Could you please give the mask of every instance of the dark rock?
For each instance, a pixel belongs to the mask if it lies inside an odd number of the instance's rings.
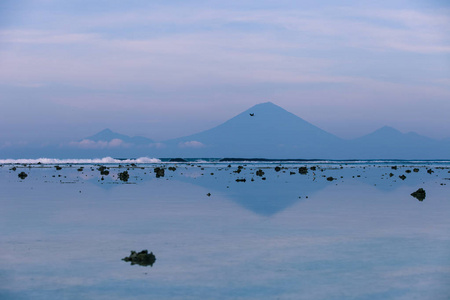
[[[429,169],[428,168],[427,173],[431,174],[435,172],[431,169]]]
[[[275,171],[278,172],[282,169],[278,166],[276,168],[275,166]]]
[[[241,171],[241,169],[239,168],[236,170],[232,172],[237,173],[239,174]]]
[[[389,176],[392,177],[395,175],[393,173],[389,173]]]
[[[420,201],[423,201],[426,197],[426,193],[424,189],[423,188],[419,188],[418,190],[412,193],[411,192],[411,196],[415,197],[416,198]]]
[[[256,176],[262,177],[265,173],[260,169],[256,171]]]
[[[316,170],[316,166],[314,166],[310,167],[311,170],[314,171]]]
[[[211,193],[209,193],[205,194],[209,197],[211,196]]]
[[[26,178],[28,175],[24,172],[22,172],[18,174],[18,177],[22,179],[22,180]]]
[[[299,169],[299,173],[303,175],[307,174],[308,172],[308,168],[306,167],[300,167]]]
[[[155,168],[154,169],[154,173],[156,174],[156,178],[164,177],[165,173],[165,170],[162,168],[157,167]]]
[[[413,172],[419,172],[419,169],[417,168],[415,168],[414,167]]]
[[[59,166],[55,166],[56,171],[57,170],[61,170],[63,168]]]
[[[177,168],[172,166],[167,168],[169,169],[167,170],[173,171],[177,170],[175,169]]]
[[[122,172],[118,173],[118,176],[121,181],[127,182],[129,178],[129,175],[127,171]]]
[[[254,116],[254,113],[249,113],[250,116]]]
[[[334,178],[330,176],[331,177],[327,177],[328,182],[329,181],[332,181],[336,179],[337,178]]]
[[[148,253],[148,250],[144,250],[138,253],[132,250],[130,256],[123,258],[122,260],[127,262],[131,262],[131,266],[137,264],[143,266],[151,266],[155,263],[156,259],[155,255],[152,252]]]
[[[407,179],[405,178],[407,177],[403,174],[404,175],[400,175],[399,178],[403,180]]]
[[[17,168],[16,167],[12,167],[13,168],[9,168],[11,169],[9,170],[16,171]]]
[[[109,175],[109,171],[107,170],[108,168],[104,166],[101,166],[97,169],[99,170],[101,175]]]
[[[246,181],[245,177],[244,179],[236,179],[236,182],[246,182]]]
[[[397,170],[397,166],[392,166],[391,169],[396,170]]]
[[[83,171],[83,167],[81,167],[76,170],[80,172]]]
[[[407,169],[409,170],[405,170],[406,173],[411,173],[411,170]]]
[[[291,175],[295,175],[296,173],[291,171],[290,174]]]

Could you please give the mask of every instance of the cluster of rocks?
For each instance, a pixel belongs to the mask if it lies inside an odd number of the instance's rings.
[[[156,167],[155,169],[154,167],[154,172],[156,176],[156,178],[164,177],[165,173],[165,170],[162,168]]]
[[[127,171],[124,171],[119,173],[118,172],[118,176],[119,180],[126,182],[128,181],[129,177],[129,175]]]

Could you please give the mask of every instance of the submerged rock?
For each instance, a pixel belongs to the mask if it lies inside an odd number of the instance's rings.
[[[142,250],[142,251],[138,253],[135,251],[131,251],[131,252],[130,256],[123,258],[122,260],[127,262],[131,262],[131,265],[137,264],[143,266],[151,266],[155,263],[156,259],[155,255],[152,252],[148,253],[148,250]]]
[[[404,175],[400,175],[399,178],[403,180],[407,179],[406,178],[406,176]]]
[[[412,196],[419,200],[419,201],[423,201],[426,197],[426,193],[424,189],[423,188],[419,188],[418,190],[412,193],[411,192],[411,196]]]
[[[125,182],[128,181],[129,177],[129,175],[127,171],[122,172],[118,173],[118,176],[120,180]]]
[[[22,180],[26,178],[28,175],[24,172],[22,172],[18,174],[18,177],[22,179]]]

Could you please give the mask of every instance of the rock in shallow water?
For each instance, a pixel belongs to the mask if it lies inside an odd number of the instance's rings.
[[[22,172],[18,174],[18,177],[22,179],[22,180],[26,178],[28,175],[24,172]]]
[[[124,182],[128,181],[129,177],[129,175],[127,171],[123,171],[125,172],[118,173],[118,176],[121,181],[126,181]]]
[[[155,255],[152,252],[148,253],[148,250],[142,250],[142,251],[138,253],[135,251],[131,251],[130,256],[123,258],[122,260],[127,262],[131,262],[131,265],[137,264],[143,266],[151,266],[155,263],[156,259]]]
[[[412,193],[411,192],[411,196],[412,196],[419,200],[419,201],[423,201],[426,197],[426,193],[424,189],[423,188],[419,188],[418,190]]]

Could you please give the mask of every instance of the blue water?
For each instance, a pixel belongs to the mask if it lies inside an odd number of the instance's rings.
[[[0,299],[450,299],[450,163],[444,162],[284,162],[210,162],[131,164],[108,163],[110,174],[102,177],[95,164],[59,164],[62,170],[56,170],[55,164],[4,164],[0,169]],[[157,256],[153,267],[131,265],[121,260],[133,250],[149,249]],[[422,202],[409,195],[420,187],[426,189],[426,197]],[[117,173],[128,169],[130,176],[128,183],[117,180]],[[165,167],[165,177],[156,178],[153,167]],[[298,167],[305,166],[318,166],[304,175],[298,174]],[[260,169],[264,171],[265,181],[254,173]],[[23,180],[17,176],[22,171],[29,175]],[[235,173],[239,165],[244,166],[240,173]],[[417,167],[419,172],[405,173]],[[177,167],[175,171],[167,170],[169,166]],[[281,166],[281,171],[275,172],[275,166]],[[404,181],[399,178],[403,173],[407,176]]]

